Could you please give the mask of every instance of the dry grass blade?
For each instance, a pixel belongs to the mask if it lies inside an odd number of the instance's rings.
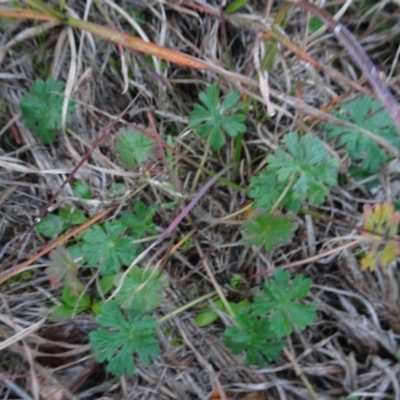
[[[0,337],[0,398],[88,399],[197,399],[218,400],[305,399],[340,400],[380,398],[400,400],[400,288],[398,276],[399,142],[395,127],[383,108],[385,104],[398,119],[399,1],[363,2],[340,0],[318,7],[313,2],[235,1],[154,0],[58,1],[26,0],[22,8],[10,1],[0,1]],[[47,99],[61,100],[57,115],[41,114],[33,125],[21,107],[37,82],[53,78],[63,89],[46,91]],[[258,236],[270,242],[285,237],[279,248],[249,241],[248,223],[261,215]],[[358,110],[368,121],[358,120],[347,110],[354,100],[371,99],[371,114]],[[60,118],[51,128],[54,139],[44,144],[36,128],[44,121]],[[346,132],[359,146],[352,152],[342,136],[334,136],[329,125]],[[134,374],[116,379],[111,375],[125,363],[134,363]],[[367,254],[374,271],[359,269]],[[326,189],[321,201],[313,201],[310,193]],[[104,347],[95,347],[92,339],[104,334]],[[364,162],[367,157],[379,166],[367,171]],[[132,351],[119,357],[121,349],[133,343]],[[34,97],[38,104],[51,111],[41,96]],[[363,208],[379,210],[371,219]],[[225,144],[218,148],[211,145],[216,138]],[[361,64],[359,68],[352,58],[354,52]],[[117,122],[123,129],[110,131]],[[147,344],[158,343],[159,351]],[[105,315],[103,308],[115,311]]]
[[[46,320],[46,317],[41,320],[28,327],[23,329],[19,328],[20,329],[17,333],[0,343],[0,350],[6,349],[9,346],[20,341],[31,334],[39,330]],[[5,318],[5,316],[1,315],[0,314],[0,319],[4,324],[4,322],[9,323],[9,318]]]

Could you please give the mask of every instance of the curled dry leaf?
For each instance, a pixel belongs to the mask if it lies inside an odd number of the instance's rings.
[[[372,243],[371,249],[368,253],[361,261],[361,270],[368,269],[372,271],[378,266],[383,267],[387,267],[396,257],[400,255],[400,237],[397,235],[398,225],[400,221],[400,212],[394,210],[393,204],[389,202],[384,202],[373,207],[369,205],[364,205],[363,209],[364,225],[360,232],[366,239]]]
[[[77,265],[67,250],[61,247],[59,247],[50,253],[50,260],[49,267],[45,271],[48,278],[50,282],[52,288],[58,287],[63,281],[67,284],[73,286],[77,279],[78,267]]]

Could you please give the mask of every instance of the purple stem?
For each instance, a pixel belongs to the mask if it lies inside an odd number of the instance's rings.
[[[171,234],[177,227],[180,223],[189,213],[199,201],[210,187],[228,170],[232,167],[228,166],[223,169],[212,178],[196,193],[190,202],[171,223],[168,227],[160,236],[156,241],[155,244],[158,244]]]

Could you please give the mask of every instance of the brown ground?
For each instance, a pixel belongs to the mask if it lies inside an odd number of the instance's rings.
[[[382,182],[374,193],[353,182],[334,188],[325,205],[313,209],[330,217],[330,221],[299,213],[297,217],[300,227],[292,244],[272,252],[242,245],[240,219],[230,218],[226,224],[216,221],[241,208],[250,179],[263,165],[264,156],[278,146],[284,133],[308,129],[322,138],[326,136],[320,125],[313,124],[304,104],[319,110],[340,94],[370,92],[353,60],[330,33],[312,34],[307,30],[310,13],[289,10],[285,35],[324,67],[322,72],[281,44],[268,78],[278,113],[268,119],[265,100],[258,89],[231,77],[227,71],[258,80],[254,54],[260,48],[259,35],[267,20],[270,25],[284,2],[250,1],[234,15],[221,20],[217,1],[129,0],[88,2],[68,0],[68,10],[81,18],[89,5],[88,20],[129,33],[134,29],[126,15],[118,12],[117,6],[132,16],[135,9],[144,18],[141,27],[151,42],[206,60],[223,72],[201,71],[150,58],[126,48],[125,53],[129,74],[129,88],[125,93],[119,53],[114,44],[81,31],[30,20],[0,20],[0,152],[0,257],[5,262],[40,210],[97,137],[134,98],[138,97],[119,125],[75,175],[92,189],[95,200],[83,201],[74,197],[68,185],[51,208],[74,204],[92,218],[111,205],[119,206],[106,218],[112,218],[131,206],[128,199],[110,199],[108,189],[121,182],[147,204],[172,201],[170,193],[154,183],[170,179],[165,161],[155,158],[148,169],[127,170],[115,153],[117,130],[130,122],[155,129],[163,141],[171,134],[179,155],[174,155],[174,165],[179,174],[180,206],[167,212],[159,209],[155,221],[161,233],[209,178],[187,161],[192,160],[216,173],[232,161],[233,146],[230,141],[221,152],[204,155],[205,141],[188,128],[190,113],[200,91],[216,81],[223,95],[235,89],[253,99],[253,109],[248,112],[240,167],[227,172],[225,176],[243,188],[241,192],[221,183],[214,185],[177,229],[177,239],[195,228],[192,247],[179,249],[166,259],[170,243],[167,239],[151,253],[153,264],[164,260],[169,284],[162,305],[157,308],[156,317],[162,316],[213,290],[203,263],[207,263],[220,287],[231,300],[238,300],[263,283],[264,277],[249,281],[238,295],[229,291],[229,280],[234,272],[245,278],[266,268],[308,258],[355,239],[362,216],[362,205],[397,199],[396,174],[386,169],[375,177]],[[9,279],[1,286],[0,337],[13,343],[0,353],[0,398],[148,399],[208,399],[213,391],[216,398],[239,399],[311,399],[307,381],[320,399],[337,399],[348,396],[363,399],[400,399],[400,364],[396,356],[400,331],[397,265],[371,273],[360,272],[359,260],[350,248],[293,269],[313,279],[311,299],[319,307],[318,321],[311,327],[290,337],[288,348],[296,360],[292,363],[283,355],[267,368],[245,367],[241,356],[233,356],[223,345],[219,336],[229,318],[201,329],[193,321],[200,308],[191,308],[163,324],[158,333],[163,354],[147,367],[139,364],[135,376],[118,380],[106,373],[104,367],[95,363],[88,348],[87,334],[97,325],[89,311],[54,327],[55,319],[47,314],[60,298],[61,287],[51,287],[45,272],[50,260],[47,253],[30,264],[22,275]],[[388,78],[395,95],[399,96],[398,48],[400,31],[399,4],[395,1],[381,1],[363,11],[359,1],[338,0],[324,6],[331,14],[352,3],[341,19]],[[69,126],[76,136],[59,132],[55,143],[45,146],[24,126],[18,104],[35,79],[50,77],[64,82],[78,105]],[[33,232],[13,256],[13,266],[40,252],[50,241]],[[275,96],[282,93],[298,98],[294,107],[287,98],[278,101]],[[38,322],[42,324],[19,337],[14,335]],[[341,157],[341,148],[332,144],[331,150]],[[382,31],[383,18],[391,22]],[[80,277],[87,285],[92,276]],[[19,34],[18,41],[7,46]]]

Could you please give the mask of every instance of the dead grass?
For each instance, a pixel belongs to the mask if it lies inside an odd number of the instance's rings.
[[[267,101],[254,86],[260,54],[259,28],[272,21],[280,7],[273,1],[251,1],[236,15],[220,20],[218,2],[164,1],[103,1],[100,9],[90,2],[67,1],[70,12],[82,17],[89,6],[88,20],[130,33],[133,28],[127,17],[117,12],[116,5],[130,14],[134,8],[143,16],[142,32],[151,42],[204,59],[221,73],[198,71],[162,62],[128,50],[124,52],[129,72],[129,89],[122,95],[125,86],[116,45],[90,35],[51,24],[28,21],[1,22],[0,35],[1,150],[0,161],[0,255],[5,261],[34,218],[95,139],[137,95],[136,101],[119,126],[132,123],[151,129],[151,120],[162,141],[170,134],[174,136],[175,157],[181,209],[209,177],[201,172],[197,186],[192,185],[198,170],[186,160],[202,163],[205,142],[188,128],[190,112],[199,92],[217,81],[223,94],[235,89],[252,98],[253,106],[247,117],[240,168],[228,170],[226,177],[244,189],[240,192],[220,183],[213,187],[177,229],[177,239],[194,229],[193,246],[169,254],[168,240],[151,253],[152,263],[163,262],[170,283],[162,306],[156,310],[160,317],[214,289],[203,265],[207,263],[225,295],[236,300],[248,296],[265,278],[248,281],[238,294],[227,290],[230,277],[235,273],[247,278],[269,268],[309,258],[355,238],[363,204],[398,198],[395,173],[385,170],[377,176],[383,184],[375,194],[354,183],[334,190],[326,204],[313,210],[331,217],[331,222],[311,215],[298,214],[299,229],[291,246],[270,253],[241,245],[240,219],[221,219],[240,209],[251,177],[263,166],[263,157],[278,146],[283,133],[304,129],[325,137],[309,105],[318,111],[337,96],[356,90],[369,92],[352,60],[328,32],[317,37],[306,30],[311,15],[298,10],[288,12],[286,35],[320,65],[319,70],[281,44],[269,80],[276,115],[267,118]],[[242,357],[234,356],[223,346],[218,335],[229,321],[223,320],[207,328],[199,328],[194,321],[198,307],[164,323],[158,332],[163,354],[150,366],[139,366],[134,377],[117,380],[107,375],[103,367],[94,363],[87,344],[87,334],[95,326],[93,316],[87,313],[57,325],[48,312],[58,301],[61,289],[51,287],[44,272],[49,263],[48,255],[39,258],[22,273],[1,286],[0,337],[13,342],[0,353],[0,398],[93,399],[208,399],[212,391],[223,391],[228,399],[311,399],[310,394],[296,370],[306,377],[320,400],[352,395],[360,399],[400,399],[400,364],[397,359],[400,328],[397,265],[371,273],[360,273],[357,257],[348,249],[295,268],[294,273],[301,272],[313,279],[312,299],[319,307],[319,320],[310,329],[293,334],[288,346],[296,362],[290,362],[284,355],[267,369],[245,368]],[[172,201],[170,193],[154,183],[171,178],[163,160],[155,160],[150,170],[152,185],[143,171],[127,171],[115,155],[115,134],[111,134],[75,176],[90,186],[95,200],[85,201],[74,198],[69,184],[51,209],[73,204],[93,216],[113,205],[117,206],[107,219],[129,207],[129,201],[111,199],[106,191],[120,181],[148,204]],[[35,79],[50,76],[65,82],[78,106],[70,126],[77,136],[62,133],[51,146],[42,146],[20,119],[19,103]],[[374,61],[388,77],[394,93],[399,96],[398,52],[400,28],[399,10],[393,1],[381,1],[364,13],[353,3],[340,20],[356,35]],[[34,232],[14,256],[14,265],[41,251],[48,242]],[[229,143],[220,154],[208,154],[203,166],[216,173],[231,162],[234,148]],[[179,212],[159,210],[156,218],[160,231],[169,225]],[[392,21],[392,26],[380,32],[378,15]],[[351,2],[335,1],[336,11]],[[20,39],[2,52],[18,33]],[[340,158],[341,148],[330,149]],[[83,277],[86,283],[93,277]]]

